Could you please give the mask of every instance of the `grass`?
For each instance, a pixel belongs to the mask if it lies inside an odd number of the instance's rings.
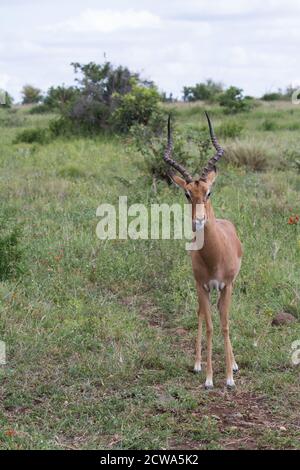
[[[103,202],[118,203],[118,195],[128,195],[129,202],[183,202],[183,195],[175,188],[159,182],[154,193],[151,180],[141,169],[140,156],[116,137],[59,139],[46,144],[13,143],[19,131],[46,126],[51,115],[30,115],[28,109],[19,109],[16,113],[18,126],[10,125],[5,110],[0,110],[1,139],[0,148],[0,214],[8,214],[10,226],[22,227],[17,240],[21,255],[22,273],[0,281],[0,339],[7,343],[7,364],[0,367],[0,448],[5,449],[157,449],[299,448],[299,367],[291,364],[291,342],[300,339],[300,238],[299,225],[287,225],[289,215],[300,213],[300,174],[291,164],[299,135],[291,128],[299,121],[300,111],[295,105],[270,103],[256,108],[238,119],[243,130],[239,139],[226,137],[225,146],[240,146],[254,140],[257,147],[267,147],[277,165],[268,164],[260,173],[242,164],[237,166],[222,162],[213,196],[213,203],[217,216],[231,219],[236,224],[245,252],[242,268],[236,284],[231,312],[231,336],[240,371],[236,379],[237,389],[229,393],[224,386],[224,356],[218,318],[214,313],[214,352],[215,390],[207,393],[203,388],[204,377],[192,374],[196,322],[196,297],[189,259],[184,248],[184,241],[98,240],[95,233],[97,223],[96,208]],[[177,123],[182,130],[204,124],[202,103],[177,107]],[[280,310],[290,311],[298,318],[297,323],[279,328],[271,327],[272,317]],[[217,127],[232,120],[214,107],[211,111]],[[269,120],[277,123],[275,132],[260,124]]]

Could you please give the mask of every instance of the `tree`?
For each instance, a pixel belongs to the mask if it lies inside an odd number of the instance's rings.
[[[42,93],[40,89],[28,84],[23,86],[23,88],[21,92],[22,96],[22,104],[35,104],[40,102],[43,98]]]
[[[224,92],[220,95],[219,99],[219,103],[224,109],[225,113],[229,114],[233,114],[244,111],[248,111],[250,109],[250,105],[249,100],[246,99],[243,94],[243,90],[234,86],[231,86]]]
[[[49,88],[45,97],[43,101],[44,105],[50,109],[48,110],[58,110],[64,107],[77,97],[79,91],[75,87],[71,86],[67,87],[63,83],[63,85],[56,87],[51,87]]]
[[[116,129],[125,133],[134,122],[146,123],[156,107],[160,97],[153,82],[142,80],[137,73],[133,73],[126,67],[121,66],[115,67],[109,62],[98,64],[91,62],[87,64],[72,63],[75,74],[81,74],[75,78],[77,83],[72,98],[64,105],[60,107],[61,114],[64,120],[69,123],[71,128],[75,130],[91,132],[108,129]]]
[[[222,93],[223,89],[223,84],[220,82],[216,82],[212,79],[208,79],[204,82],[197,83],[192,87],[183,87],[183,97],[184,101],[195,101],[200,100],[211,101],[215,101],[220,94]]]

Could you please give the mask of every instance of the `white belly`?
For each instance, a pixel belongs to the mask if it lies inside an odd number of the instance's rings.
[[[221,282],[215,279],[213,279],[209,281],[208,284],[204,284],[203,286],[205,289],[205,290],[209,292],[210,291],[214,289],[220,291],[225,287],[225,283],[223,282]]]

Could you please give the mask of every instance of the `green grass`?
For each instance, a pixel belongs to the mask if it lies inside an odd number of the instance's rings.
[[[118,195],[128,195],[129,202],[183,202],[183,195],[175,188],[158,182],[156,194],[151,188],[152,181],[143,172],[139,156],[122,140],[109,137],[58,139],[46,144],[13,143],[18,132],[29,128],[46,127],[51,115],[28,115],[28,109],[18,109],[13,122],[6,111],[0,110],[1,141],[0,146],[0,214],[6,214],[11,228],[20,227],[19,238],[22,272],[0,282],[0,337],[7,345],[7,364],[0,367],[0,448],[5,449],[127,449],[186,448],[190,449],[235,448],[299,448],[299,366],[291,365],[291,343],[300,339],[300,225],[287,225],[289,215],[300,213],[300,173],[291,166],[299,141],[297,127],[300,111],[295,105],[272,103],[260,106],[237,119],[243,129],[240,138],[225,138],[226,146],[255,142],[256,146],[266,147],[277,165],[267,164],[265,171],[253,172],[249,166],[230,165],[230,158],[221,164],[212,200],[217,216],[231,219],[236,225],[245,250],[242,268],[236,284],[231,312],[231,336],[240,371],[236,378],[236,390],[228,393],[224,386],[225,371],[223,344],[217,313],[213,317],[215,327],[213,356],[215,377],[215,390],[207,393],[203,388],[204,376],[195,376],[192,372],[196,326],[196,296],[189,258],[184,248],[185,241],[99,241],[96,236],[96,209],[103,202],[118,203]],[[204,127],[203,104],[177,106],[177,123],[182,130]],[[279,328],[271,327],[272,317],[280,310],[290,311],[298,318],[297,323]],[[217,128],[233,118],[223,115],[220,109],[214,107],[211,111]],[[276,130],[267,130],[274,126],[264,122],[276,122]]]

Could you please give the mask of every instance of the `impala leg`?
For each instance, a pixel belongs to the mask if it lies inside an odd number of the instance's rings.
[[[226,368],[226,383],[228,387],[234,387],[235,385],[233,378],[233,369],[237,368],[236,361],[235,363],[233,352],[229,334],[229,311],[231,299],[232,291],[232,285],[227,285],[221,292],[220,297],[218,303],[218,307],[220,315],[221,326],[224,339],[225,352]]]
[[[196,372],[200,372],[202,369],[201,363],[202,349],[202,344],[201,346],[202,338],[202,329],[203,315],[199,307],[198,312],[198,329],[196,341],[196,352],[194,370]]]
[[[199,304],[198,317],[198,331],[196,343],[196,352],[195,371],[200,364],[200,371],[201,369],[201,348],[202,326],[203,319],[205,320],[206,326],[207,348],[207,360],[206,377],[205,388],[212,388],[213,386],[212,356],[212,344],[213,326],[211,316],[209,298],[209,293],[200,286],[198,286],[198,300]]]

